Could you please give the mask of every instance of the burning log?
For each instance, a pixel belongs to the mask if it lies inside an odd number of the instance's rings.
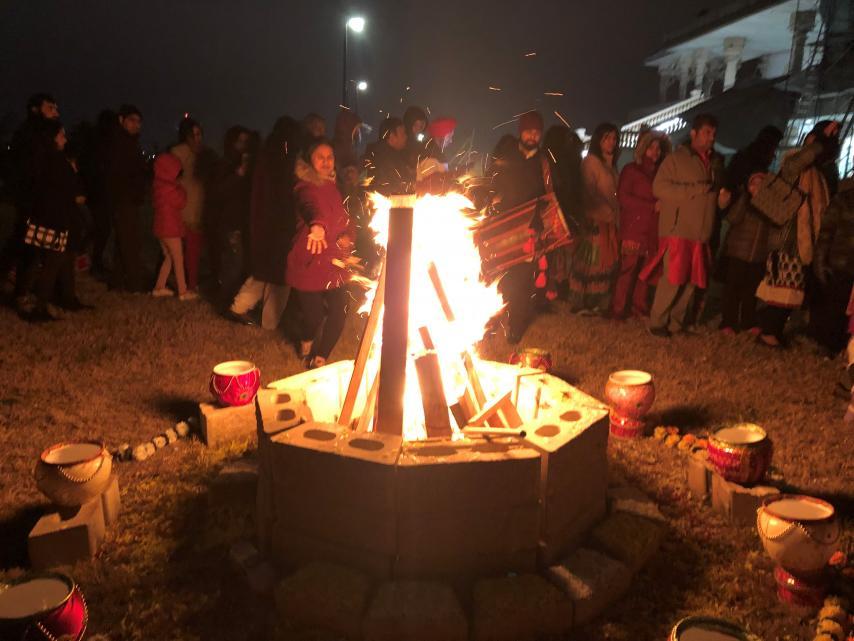
[[[435,351],[429,351],[415,358],[415,366],[419,383],[425,420],[425,425],[428,437],[450,436],[452,432],[448,412],[448,407],[442,382],[438,356]]]
[[[379,373],[375,377],[367,394],[365,406],[362,414],[357,422],[356,431],[361,432],[373,431],[370,429],[376,408],[379,384]]]
[[[508,391],[503,395],[495,398],[484,406],[481,410],[469,420],[469,426],[482,426],[485,424],[492,427],[496,427],[495,422],[499,423],[498,427],[505,428],[515,428],[524,423],[511,399],[512,391]]]
[[[528,433],[524,430],[504,428],[478,427],[467,427],[462,430],[465,435],[470,436],[491,436],[512,437],[525,438]]]
[[[384,265],[381,270],[373,302],[354,364],[353,373],[345,397],[338,423],[343,426],[350,426],[356,401],[370,352],[375,336],[384,303],[385,285],[385,270]]]
[[[394,196],[389,218],[389,235],[386,258],[385,305],[382,339],[383,346],[380,364],[376,431],[400,436],[403,432],[404,404],[404,394],[406,382],[406,366],[408,346],[408,329],[414,200],[414,196]]]
[[[454,322],[455,318],[454,314],[449,302],[437,270],[435,263],[431,262],[428,267],[428,274],[440,304],[448,322]],[[478,407],[482,407],[486,400],[480,380],[474,365],[472,357],[470,353],[465,351],[462,356],[468,379],[474,398],[477,403]]]

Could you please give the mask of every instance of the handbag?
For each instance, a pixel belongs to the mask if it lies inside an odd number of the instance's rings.
[[[780,227],[791,220],[807,198],[807,194],[796,185],[785,180],[780,173],[775,174],[766,174],[762,181],[756,194],[751,197],[751,204],[774,224]]]
[[[807,269],[800,257],[797,245],[797,234],[792,234],[793,229],[797,224],[797,220],[791,220],[786,228],[781,248],[772,250],[767,257],[765,274],[756,291],[756,297],[773,306],[791,309],[799,308],[804,302],[807,274]]]

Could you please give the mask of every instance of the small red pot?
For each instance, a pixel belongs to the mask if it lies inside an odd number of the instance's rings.
[[[211,393],[221,405],[230,406],[241,406],[251,403],[254,399],[260,385],[260,370],[250,361],[228,361],[216,365],[213,369],[209,385]]]

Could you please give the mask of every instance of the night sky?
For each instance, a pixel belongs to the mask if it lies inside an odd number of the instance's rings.
[[[601,120],[625,121],[631,112],[657,101],[657,79],[653,70],[643,68],[642,60],[660,46],[665,34],[692,21],[709,0],[542,0],[433,0],[376,0],[356,4],[332,0],[39,0],[6,0],[0,4],[0,127],[5,134],[23,115],[26,96],[38,90],[55,93],[65,124],[94,118],[100,109],[132,101],[145,113],[143,143],[163,146],[171,142],[177,122],[186,111],[203,122],[210,143],[219,148],[221,134],[228,125],[239,123],[267,132],[278,115],[287,114],[300,118],[309,111],[318,111],[331,120],[340,101],[343,28],[346,15],[362,14],[368,22],[364,33],[350,36],[350,77],[369,81],[369,91],[359,96],[359,112],[368,123],[376,126],[384,110],[400,116],[408,104],[426,105],[434,116],[450,114],[459,119],[458,140],[474,134],[476,147],[490,146],[502,133],[516,131],[512,125],[493,130],[494,126],[530,108],[540,108],[552,125],[556,109],[575,127],[593,128]],[[545,97],[544,92],[564,92],[564,97]]]

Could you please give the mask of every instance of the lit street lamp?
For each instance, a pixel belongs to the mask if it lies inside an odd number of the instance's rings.
[[[348,19],[345,24],[344,35],[343,58],[342,97],[342,106],[348,106],[348,76],[347,72],[348,52],[348,38],[350,29],[356,33],[363,33],[366,23],[364,18],[359,16],[353,16]]]

